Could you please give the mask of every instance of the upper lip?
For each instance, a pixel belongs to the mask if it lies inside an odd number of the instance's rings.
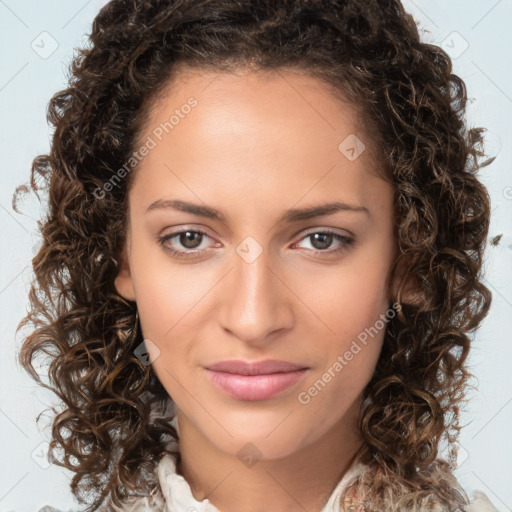
[[[290,372],[305,369],[308,367],[285,361],[268,359],[254,362],[248,362],[241,360],[237,360],[221,361],[207,366],[206,368],[213,371],[218,371],[243,375],[260,375],[285,372]]]

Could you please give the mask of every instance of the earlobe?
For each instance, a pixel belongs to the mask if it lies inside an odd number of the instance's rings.
[[[126,299],[131,301],[135,301],[135,295],[132,276],[126,252],[126,248],[124,246],[122,253],[120,254],[118,259],[119,263],[119,268],[118,273],[114,281],[114,285],[117,291],[120,295]]]
[[[426,299],[425,298],[415,278],[412,275],[404,285],[402,289],[400,302],[404,304],[408,304],[415,305],[419,304]]]
[[[406,270],[405,269],[409,263],[402,259],[399,265],[399,269],[393,287],[393,300],[396,300],[402,304],[410,304],[412,305],[419,304],[426,299],[421,289],[421,285],[413,274],[409,274],[406,279],[405,283],[402,283],[405,277]],[[398,292],[400,289],[400,297],[398,297]]]

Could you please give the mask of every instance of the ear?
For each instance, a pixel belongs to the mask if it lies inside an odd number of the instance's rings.
[[[425,297],[417,280],[414,276],[411,276],[406,282],[402,290],[400,303],[405,304],[419,304],[425,300]]]
[[[402,282],[404,278],[406,268],[410,267],[410,263],[402,258],[399,264],[395,280],[393,284],[393,300],[398,300],[398,291],[402,284],[399,303],[403,304],[419,304],[426,299],[425,298],[421,285],[414,275],[409,275],[403,286]]]
[[[131,301],[135,301],[135,293],[131,271],[126,248],[126,244],[125,244],[118,259],[119,263],[118,269],[118,273],[114,281],[115,288],[120,295],[126,299]]]

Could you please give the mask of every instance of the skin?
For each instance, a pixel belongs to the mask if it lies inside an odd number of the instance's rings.
[[[360,129],[358,115],[351,105],[335,97],[327,87],[313,77],[297,71],[222,73],[188,70],[167,88],[167,95],[154,106],[139,136],[142,142],[192,96],[199,102],[149,153],[138,166],[129,195],[128,236],[115,286],[121,295],[137,303],[143,336],[153,342],[149,349],[154,370],[177,406],[182,458],[178,471],[186,477],[197,500],[207,498],[223,512],[320,511],[362,444],[356,425],[362,391],[371,378],[380,353],[386,328],[380,330],[306,405],[299,402],[298,393],[306,391],[347,351],[360,333],[372,326],[395,302],[388,294],[387,277],[396,249],[393,233],[393,188],[372,172],[371,141]],[[260,401],[244,401],[226,395],[209,381],[203,366],[227,359],[261,360],[269,358],[290,361],[310,368],[298,383],[275,397]],[[336,201],[367,207],[368,213],[344,211],[291,223],[278,221],[286,211]],[[158,199],[185,201],[213,207],[225,214],[224,222],[168,208],[145,210]],[[176,259],[157,239],[180,230],[204,230],[208,236],[186,239],[175,235],[166,246],[190,254],[188,259]],[[337,147],[350,134],[356,134],[367,149],[351,162]],[[263,252],[250,264],[237,253],[237,247],[250,235]],[[355,239],[351,246],[335,238],[323,243],[310,236],[327,230]],[[243,446],[258,460],[249,467],[237,454]]]

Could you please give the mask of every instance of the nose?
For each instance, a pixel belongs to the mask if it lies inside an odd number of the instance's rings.
[[[254,345],[263,345],[273,339],[276,332],[292,328],[294,322],[293,305],[292,300],[293,294],[286,284],[278,269],[278,265],[273,264],[264,250],[254,261],[245,259],[235,252],[233,256],[233,267],[226,280],[221,292],[223,297],[220,304],[219,320],[221,327],[244,342]]]

